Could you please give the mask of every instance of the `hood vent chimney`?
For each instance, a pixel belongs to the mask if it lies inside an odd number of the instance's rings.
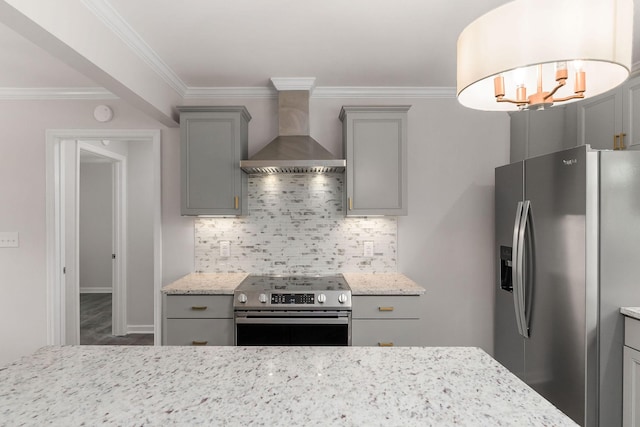
[[[333,155],[310,136],[309,117],[309,102],[311,89],[314,83],[315,78],[291,79],[271,78],[272,82],[278,93],[278,104],[279,136],[272,141],[248,160],[241,160],[240,165],[245,172],[252,174],[339,172],[343,172],[346,164],[345,159],[336,159]]]

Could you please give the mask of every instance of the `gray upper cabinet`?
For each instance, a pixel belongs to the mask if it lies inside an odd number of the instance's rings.
[[[510,158],[511,162],[519,161],[528,158],[546,154],[575,146],[576,144],[575,121],[571,121],[575,107],[567,106],[558,106],[548,109],[535,111],[522,111],[510,113],[511,129]]]
[[[619,87],[613,90],[596,97],[578,102],[578,125],[579,145],[589,144],[593,149],[614,149],[614,143],[617,143],[616,139],[622,131],[622,124],[623,120],[622,109],[623,88]]]
[[[343,106],[339,117],[343,124],[343,143],[346,162],[345,185],[346,216],[388,215],[407,215],[407,112],[411,106],[402,105],[398,106]]]
[[[247,175],[239,168],[240,160],[248,157],[248,122],[252,118],[244,106],[236,106],[214,107],[210,106],[186,106],[177,108],[180,112],[181,144],[181,172],[182,196],[181,215],[247,215]]]
[[[559,105],[543,111],[527,111],[511,113],[511,153],[510,157],[512,162],[569,148],[579,145],[589,144],[593,149],[640,149],[640,131],[635,133],[633,129],[640,129],[640,90],[640,77],[636,77],[616,88],[598,96],[574,103]]]
[[[640,132],[634,132],[640,125],[640,115],[636,112],[640,111],[640,77],[634,77],[619,87],[597,97],[579,102],[577,114],[579,144],[587,144],[596,149],[640,149]]]

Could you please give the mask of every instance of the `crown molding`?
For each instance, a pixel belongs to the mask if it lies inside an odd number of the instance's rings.
[[[315,77],[271,77],[271,81],[276,90],[281,91],[295,90],[306,91],[312,91],[315,87]]]
[[[178,76],[156,53],[122,17],[109,2],[108,0],[82,0],[83,4],[133,51],[138,56],[148,65],[171,87],[183,98],[188,87]]]
[[[311,98],[355,98],[364,99],[369,98],[373,99],[386,98],[414,98],[447,99],[456,98],[456,89],[452,87],[316,87],[313,91]],[[183,98],[188,99],[210,99],[233,98],[277,98],[277,90],[264,87],[188,87]],[[280,90],[310,90],[300,88],[304,86],[297,85],[297,89],[276,89]]]
[[[100,87],[61,87],[49,88],[45,87],[39,88],[6,88],[0,88],[0,100],[97,100],[118,99],[118,97],[105,89]]]
[[[455,98],[455,88],[439,87],[316,87],[311,98],[340,98],[377,99],[384,98],[409,99],[416,98],[439,99]],[[118,99],[118,97],[105,89],[100,87],[12,88],[0,88],[0,100],[95,100]],[[234,98],[273,99],[277,98],[277,90],[269,87],[188,87],[185,91],[183,98],[186,100],[191,99],[229,99]]]
[[[190,87],[185,90],[184,99],[208,99],[231,98],[277,98],[277,92],[275,89],[267,87]]]
[[[444,99],[456,97],[456,89],[452,87],[317,87],[312,96],[318,98],[417,98]]]

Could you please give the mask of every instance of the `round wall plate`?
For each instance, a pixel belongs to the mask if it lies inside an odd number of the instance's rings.
[[[95,108],[94,113],[94,117],[97,121],[102,122],[106,122],[110,121],[113,117],[113,111],[109,106],[105,105],[100,105]]]

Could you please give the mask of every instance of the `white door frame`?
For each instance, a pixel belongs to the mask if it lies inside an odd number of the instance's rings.
[[[127,329],[127,272],[126,262],[127,258],[127,221],[127,157],[89,144],[83,141],[77,141],[78,152],[88,152],[110,160],[112,167],[112,208],[113,212],[112,227],[112,252],[115,256],[112,262],[112,335],[127,335]],[[78,297],[74,299],[71,306],[67,306],[66,309],[79,315],[79,293],[75,293]],[[79,252],[79,231],[75,232],[75,249]],[[79,207],[79,191],[75,191],[75,203]],[[79,275],[75,274],[74,278],[79,289]],[[79,335],[75,343],[79,345]],[[80,328],[73,328],[79,332]],[[78,220],[75,226],[79,226]]]
[[[78,289],[67,289],[64,272],[65,262],[64,222],[65,216],[63,179],[61,175],[67,168],[63,151],[63,142],[83,140],[100,140],[104,139],[151,142],[154,167],[153,199],[154,203],[153,227],[154,231],[154,326],[155,344],[159,345],[161,341],[161,303],[162,265],[161,212],[161,150],[159,130],[72,130],[47,130],[46,135],[46,219],[47,243],[47,344],[52,345],[72,344],[75,339],[65,332],[68,321],[65,317],[66,297],[69,291],[79,293]],[[78,158],[76,153],[75,161],[77,165]],[[77,211],[74,219],[77,223]]]

